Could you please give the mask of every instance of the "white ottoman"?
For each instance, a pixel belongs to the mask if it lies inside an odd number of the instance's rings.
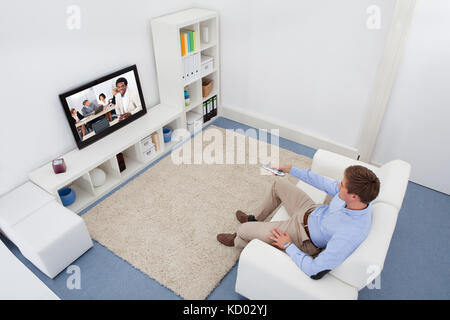
[[[54,277],[90,248],[93,244],[83,219],[57,202],[52,196],[32,183],[28,182],[0,198],[0,230],[18,247],[22,254],[44,273],[51,278]]]
[[[0,259],[1,263],[0,274],[0,300],[56,300],[60,298],[53,292],[19,260],[14,255],[0,240]]]

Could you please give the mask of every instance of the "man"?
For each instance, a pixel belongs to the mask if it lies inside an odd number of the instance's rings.
[[[99,107],[97,105],[93,104],[88,100],[84,100],[82,104],[83,104],[82,113],[84,117],[90,116],[90,115],[94,114],[95,110]]]
[[[253,215],[248,215],[239,210],[235,214],[242,224],[235,234],[217,234],[217,240],[227,246],[236,246],[242,248],[251,240],[257,238],[284,250],[301,269],[312,279],[320,279],[327,273],[339,265],[360,245],[367,236],[371,225],[371,203],[379,194],[380,182],[376,175],[370,170],[362,166],[357,165],[348,167],[345,171],[342,181],[335,181],[308,170],[296,168],[289,165],[278,166],[278,170],[288,173],[325,192],[333,198],[329,204],[318,205],[304,192],[288,181],[277,180],[273,183],[269,194]],[[289,221],[263,222],[281,203],[290,216]]]
[[[132,90],[127,90],[128,83],[126,78],[122,77],[116,80],[116,86],[119,92],[115,96],[116,113],[119,115],[119,121],[123,120],[127,118],[140,109],[141,109],[141,103],[140,98],[137,92]]]

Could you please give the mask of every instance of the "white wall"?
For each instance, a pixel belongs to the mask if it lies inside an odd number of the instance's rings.
[[[59,100],[58,95],[85,83],[135,63],[138,69],[145,101],[148,109],[159,102],[159,97],[150,26],[151,18],[192,7],[191,1],[181,0],[135,0],[131,1],[111,0],[77,0],[63,1],[45,0],[35,1],[15,0],[2,4],[0,12],[0,83],[2,90],[1,106],[2,122],[0,126],[0,195],[26,181],[28,172],[77,147]],[[66,12],[68,5],[79,5],[81,12],[81,30],[69,30],[65,24],[69,16]]]
[[[289,0],[211,1],[195,1],[196,4],[218,10],[220,14],[221,50],[222,57],[221,72],[222,105],[261,115],[270,121],[281,122],[294,126],[300,131],[322,137],[338,144],[356,148],[367,105],[367,101],[385,42],[396,1],[388,0]],[[366,11],[370,5],[378,5],[381,11],[381,28],[377,30],[369,30],[366,25],[369,16]]]
[[[450,114],[450,32],[450,2],[446,0],[418,0],[415,9],[408,37],[405,46],[403,59],[400,65],[397,77],[379,134],[372,160],[377,163],[383,163],[395,159],[402,159],[412,164],[411,180],[431,188],[450,194],[450,128],[449,124]]]
[[[1,110],[9,115],[0,128],[0,194],[27,180],[28,172],[76,147],[73,137],[58,98],[58,94],[106,74],[132,64],[137,64],[147,107],[159,103],[158,90],[151,38],[150,18],[195,6],[217,10],[220,16],[221,80],[221,104],[254,112],[273,121],[282,120],[303,131],[327,138],[339,144],[356,147],[368,96],[382,50],[393,11],[394,0],[289,0],[277,1],[199,0],[195,1],[177,0],[135,0],[127,2],[117,0],[33,1],[9,1],[0,11],[1,84],[4,89]],[[82,19],[81,30],[71,31],[66,28],[67,7],[73,4],[80,6]],[[381,30],[370,30],[366,27],[367,7],[375,4],[381,8]]]

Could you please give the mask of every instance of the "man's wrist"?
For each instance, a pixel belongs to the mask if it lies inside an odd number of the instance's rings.
[[[283,249],[286,250],[292,243],[292,241],[288,241],[283,244]]]

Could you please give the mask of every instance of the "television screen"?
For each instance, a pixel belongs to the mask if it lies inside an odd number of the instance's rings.
[[[81,149],[124,126],[142,116],[146,113],[146,110],[138,75],[136,64],[108,75],[65,93],[59,95],[64,110],[68,120],[78,148]]]

